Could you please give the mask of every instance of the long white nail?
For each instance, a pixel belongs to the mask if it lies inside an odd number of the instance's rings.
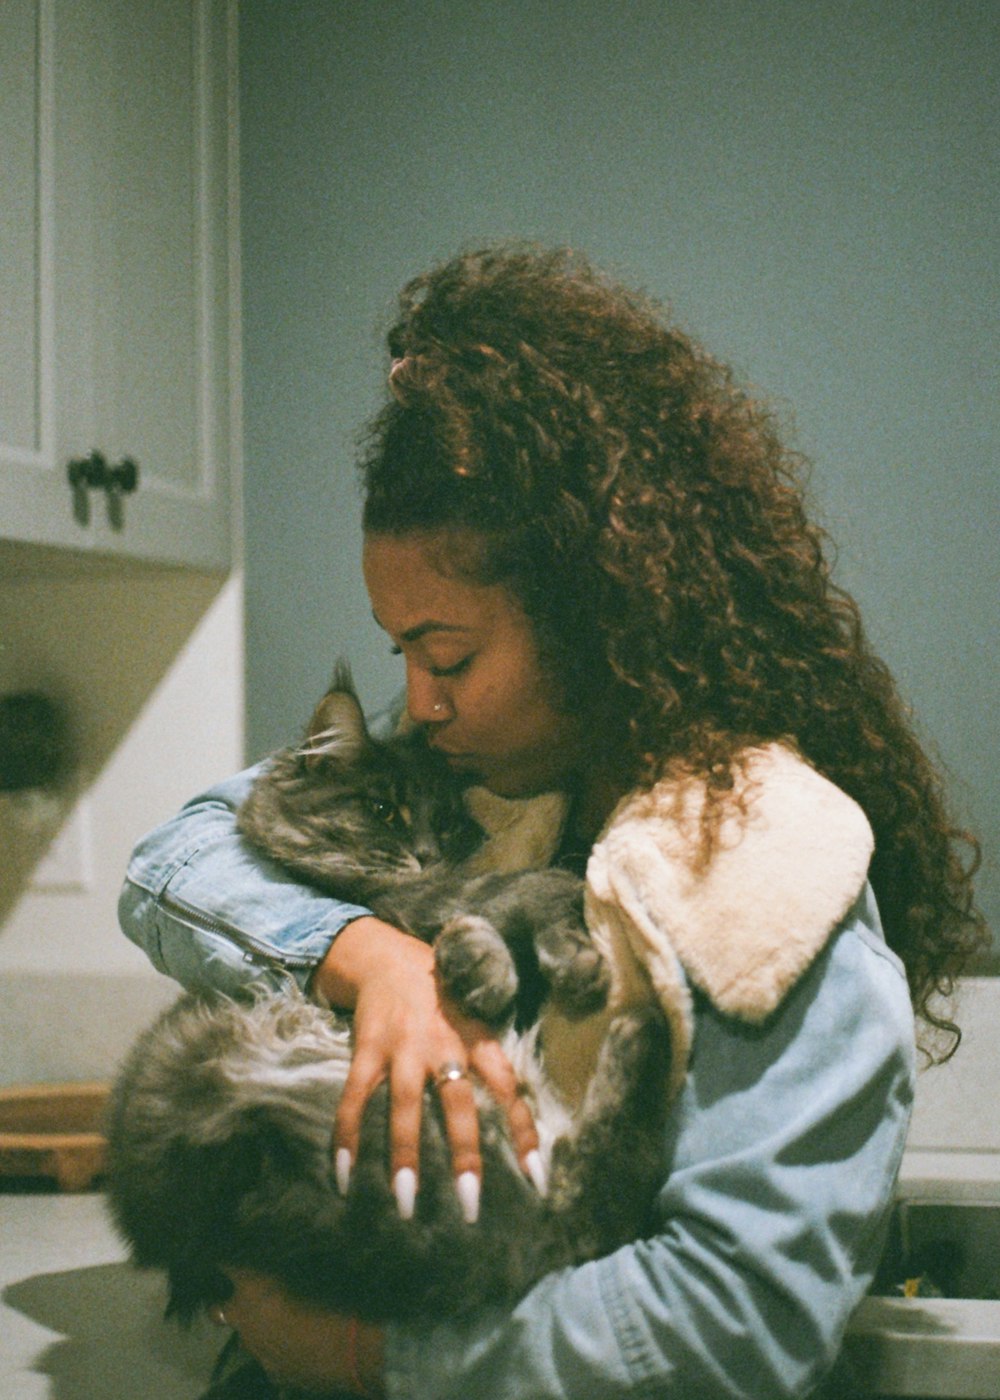
[[[335,1174],[338,1191],[342,1196],[346,1196],[349,1187],[352,1165],[351,1151],[343,1147],[337,1149],[335,1156]]]
[[[473,1171],[467,1171],[462,1173],[457,1177],[455,1186],[463,1217],[466,1223],[474,1224],[478,1221],[480,1200],[480,1179]]]
[[[539,1195],[543,1197],[547,1195],[548,1185],[544,1167],[540,1153],[537,1149],[532,1149],[524,1159],[524,1167],[531,1181]]]
[[[393,1181],[393,1189],[400,1216],[403,1220],[410,1220],[414,1213],[417,1185],[417,1178],[416,1173],[412,1168],[404,1167],[397,1172]]]

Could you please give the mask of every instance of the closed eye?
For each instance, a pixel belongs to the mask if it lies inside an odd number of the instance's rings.
[[[432,666],[428,668],[431,675],[436,678],[444,678],[457,676],[466,670],[470,665],[472,660],[472,656],[468,656],[448,667],[436,667]]]
[[[435,666],[431,665],[427,667],[428,674],[436,678],[445,678],[457,676],[467,670],[474,658],[474,653],[449,666]],[[390,654],[394,656],[403,655],[403,649],[397,645],[391,645]]]

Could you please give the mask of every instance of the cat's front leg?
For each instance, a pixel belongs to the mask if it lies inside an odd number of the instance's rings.
[[[497,908],[488,910],[508,943],[515,948],[529,941],[546,987],[546,993],[567,1016],[586,1016],[600,1009],[606,1002],[611,977],[606,961],[593,942],[584,917],[582,880],[566,870],[552,868],[520,873],[514,877]]]
[[[622,1011],[611,1022],[573,1132],[556,1142],[550,1174],[550,1202],[561,1218],[578,1260],[597,1257],[649,1231],[655,1195],[665,1175],[664,1134],[669,1103],[670,1035],[666,1020],[653,1004]]]
[[[500,1025],[510,1018],[520,983],[510,950],[490,921],[475,915],[459,915],[447,921],[434,941],[435,960],[442,987],[450,999],[465,1013],[493,1025]]]

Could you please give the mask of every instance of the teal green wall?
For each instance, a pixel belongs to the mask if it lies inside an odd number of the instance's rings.
[[[326,0],[244,0],[241,6],[249,733],[253,756],[286,741],[299,727],[339,652],[349,655],[367,701],[384,699],[401,678],[370,618],[358,571],[356,437],[383,390],[382,332],[402,281],[460,246],[514,236],[569,243],[670,303],[678,319],[778,404],[798,445],[813,459],[816,508],[840,545],[840,577],[859,597],[873,633],[927,734],[953,771],[958,809],[987,839],[986,904],[1000,926],[997,697],[998,571],[998,306],[1000,4],[990,0]]]

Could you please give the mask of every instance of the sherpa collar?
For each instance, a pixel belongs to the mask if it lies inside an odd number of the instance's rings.
[[[707,796],[702,780],[663,780],[651,790],[629,795],[614,810],[589,859],[586,883],[586,918],[593,939],[609,961],[613,976],[609,1006],[589,1028],[551,1012],[543,1030],[546,1060],[559,1085],[574,1098],[593,1065],[587,1042],[597,1043],[611,1014],[655,995],[672,1030],[675,1089],[686,1072],[693,1031],[689,980],[723,1013],[756,1024],[775,1010],[855,902],[865,880],[874,845],[870,826],[860,806],[784,745],[772,744],[749,751],[736,772],[735,800],[722,824],[709,862],[698,862],[700,819]],[[559,835],[552,825],[558,810],[545,798],[546,809],[525,802],[516,820],[508,807],[506,841],[522,823],[537,851],[553,850]]]

